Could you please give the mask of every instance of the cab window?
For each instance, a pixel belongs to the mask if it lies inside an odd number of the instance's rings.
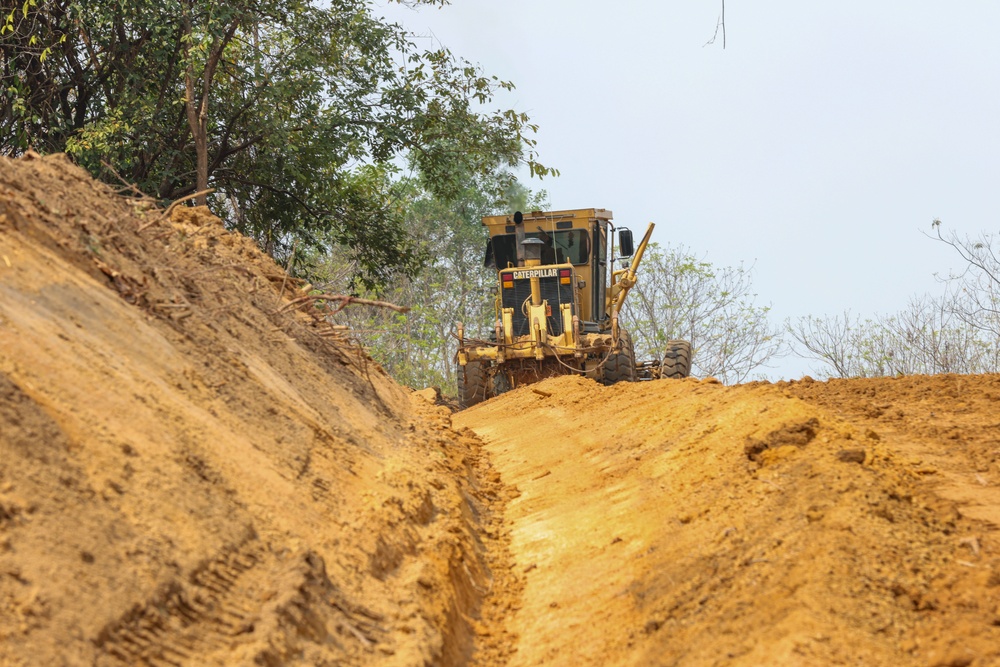
[[[552,232],[526,232],[525,238],[537,238],[543,241],[542,265],[570,263],[576,265],[586,264],[589,260],[590,252],[590,240],[586,229],[572,229]],[[492,252],[495,266],[499,269],[517,265],[516,234],[505,234],[491,237]]]

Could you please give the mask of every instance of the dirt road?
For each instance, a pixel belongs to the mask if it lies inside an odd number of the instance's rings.
[[[60,157],[0,160],[0,665],[196,666],[207,665],[883,665],[1000,665],[1000,376],[912,378],[724,387],[710,380],[603,386],[574,377],[555,378],[453,415],[432,389],[413,393],[396,385],[365,353],[328,326],[298,284],[246,239],[227,231],[206,209],[179,207],[168,215],[145,201],[120,198]]]
[[[1000,377],[941,377],[724,386],[695,380],[601,387],[577,377],[551,380],[455,415],[455,426],[472,428],[482,439],[504,483],[521,492],[505,509],[512,557],[524,590],[504,603],[518,610],[506,619],[508,629],[520,638],[509,665],[756,665],[771,664],[1000,665]]]

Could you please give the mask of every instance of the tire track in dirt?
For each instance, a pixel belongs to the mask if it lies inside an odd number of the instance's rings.
[[[226,549],[191,573],[189,577],[166,584],[151,598],[101,630],[94,643],[100,651],[97,666],[146,665],[153,667],[178,667],[189,663],[230,664],[241,661],[269,666],[286,664],[289,655],[306,652],[311,644],[336,646],[341,660],[358,658],[356,643],[368,650],[384,638],[386,631],[379,623],[383,617],[361,607],[352,608],[327,576],[324,560],[315,552],[274,554],[252,532],[243,543]]]
[[[249,601],[250,593],[239,585],[247,572],[260,564],[263,552],[254,535],[241,546],[225,550],[214,560],[198,568],[187,581],[174,581],[164,586],[145,604],[137,605],[120,619],[101,630],[94,644],[109,657],[98,660],[98,664],[180,665],[191,658],[212,650],[252,630],[251,611],[254,607]]]

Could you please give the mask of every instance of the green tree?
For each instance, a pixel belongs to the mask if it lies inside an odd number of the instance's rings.
[[[415,271],[420,259],[403,228],[403,213],[384,186],[400,156],[409,154],[433,194],[446,200],[460,195],[465,172],[486,176],[523,163],[537,177],[554,172],[537,162],[529,117],[512,110],[482,111],[499,92],[514,87],[443,50],[420,51],[401,28],[373,15],[370,0],[117,0],[100,4],[81,0],[6,1],[0,38],[3,104],[0,149],[13,155],[32,147],[43,152],[66,151],[91,172],[115,180],[101,165],[107,162],[121,178],[165,200],[183,197],[210,186],[217,190],[210,200],[229,225],[251,236],[275,256],[331,238],[351,249],[360,282],[371,287],[386,280],[393,270]],[[439,0],[413,0],[409,5],[444,4]]]
[[[743,266],[720,268],[697,258],[683,247],[663,247],[653,243],[648,248],[638,272],[639,280],[626,301],[623,311],[625,326],[632,335],[638,359],[661,357],[669,339],[689,340],[693,348],[693,375],[716,377],[727,384],[745,381],[753,371],[764,366],[782,351],[781,331],[769,322],[769,307],[756,305],[757,296],[752,289],[751,271]]]

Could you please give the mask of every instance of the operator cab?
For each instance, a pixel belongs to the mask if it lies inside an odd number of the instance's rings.
[[[612,212],[605,209],[583,209],[562,211],[519,213],[503,216],[490,216],[482,219],[489,232],[484,265],[500,272],[525,267],[524,241],[528,239],[536,239],[542,242],[540,265],[565,267],[569,269],[570,280],[561,280],[559,302],[552,298],[551,303],[567,303],[563,299],[569,298],[574,304],[574,313],[583,322],[601,323],[609,319],[606,302],[608,280],[609,230]],[[561,294],[564,288],[569,288],[569,294]],[[501,292],[503,297],[503,281],[501,280]]]

